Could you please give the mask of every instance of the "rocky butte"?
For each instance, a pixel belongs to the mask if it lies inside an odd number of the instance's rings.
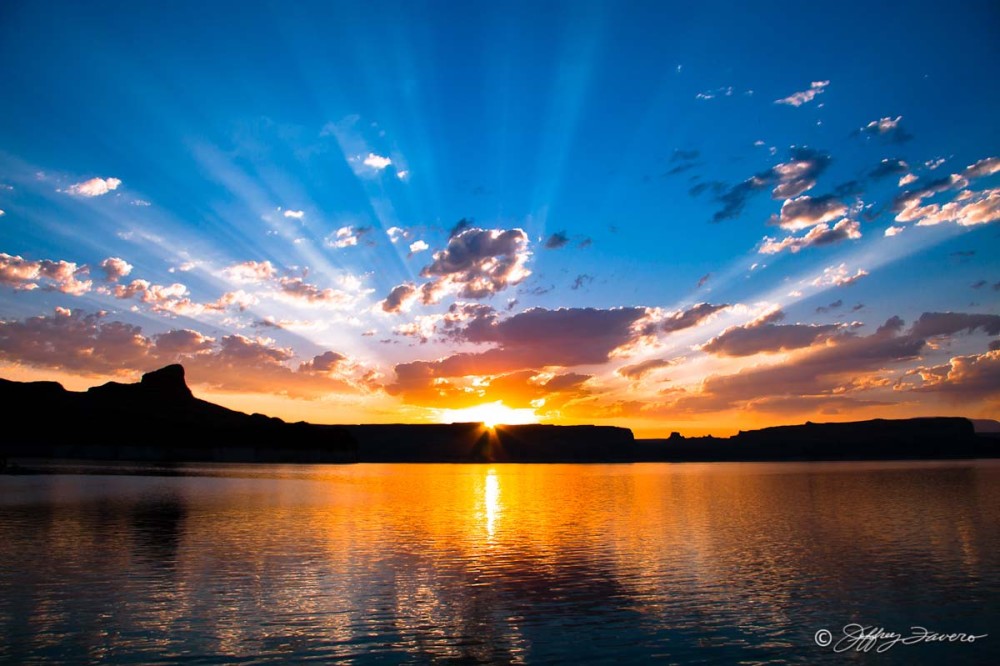
[[[145,374],[137,384],[108,383],[82,392],[71,392],[54,382],[17,382],[0,379],[0,395],[6,414],[0,457],[174,462],[337,463],[360,462],[582,462],[927,459],[996,457],[1000,442],[995,435],[977,435],[970,420],[962,418],[927,418],[784,426],[740,433],[732,438],[684,438],[676,433],[668,439],[636,440],[629,429],[601,426],[509,425],[489,429],[478,423],[439,424],[316,425],[303,422],[291,423],[259,414],[248,415],[196,398],[186,384],[182,365],[173,365]]]

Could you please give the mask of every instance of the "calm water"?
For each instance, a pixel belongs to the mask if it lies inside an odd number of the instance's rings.
[[[63,475],[0,477],[0,661],[189,663],[321,661],[396,662],[563,662],[600,661],[864,663],[1000,663],[1000,465],[991,462],[660,465],[381,465],[282,467],[243,465],[186,467],[181,476]],[[837,636],[850,621],[910,634],[911,624],[937,631],[991,635],[970,644],[896,645],[882,655],[818,647],[813,636],[824,627]]]

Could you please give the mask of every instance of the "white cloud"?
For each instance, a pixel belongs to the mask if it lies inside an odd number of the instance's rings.
[[[804,235],[799,237],[790,236],[780,240],[768,237],[764,238],[758,252],[762,254],[777,254],[786,250],[795,253],[806,247],[828,245],[845,240],[855,240],[861,238],[860,224],[856,221],[844,218],[831,227],[827,224],[821,224],[813,227]]]
[[[386,232],[391,242],[395,243],[402,239],[409,238],[410,236],[409,232],[397,226],[394,226],[389,228]]]
[[[899,179],[898,186],[903,187],[910,184],[914,182],[918,179],[915,175],[911,173],[907,173]]]
[[[876,134],[885,134],[893,131],[897,129],[903,116],[898,116],[894,119],[887,116],[876,121],[872,121],[860,129],[861,133]]]
[[[884,232],[884,237],[892,237],[897,235],[901,233],[904,229],[904,227],[896,226],[891,226],[886,228]]]
[[[429,249],[429,245],[425,241],[421,240],[417,240],[409,245],[409,249],[411,254],[415,254]]]
[[[178,272],[187,272],[194,269],[198,265],[192,261],[186,261],[176,267],[172,267],[167,270],[171,273]]]
[[[798,107],[813,100],[818,94],[822,94],[831,81],[816,81],[811,83],[810,88],[804,91],[794,93],[785,98],[775,100],[775,104],[783,104]]]
[[[723,86],[714,90],[698,93],[695,97],[700,100],[710,100],[718,96],[733,96],[733,90],[732,86]]]
[[[117,189],[123,182],[117,178],[108,178],[104,179],[95,177],[89,180],[74,184],[65,190],[67,194],[80,196],[93,197],[105,195],[109,192]]]
[[[365,165],[379,171],[384,169],[388,166],[392,164],[392,160],[390,158],[378,155],[374,153],[369,153],[367,157],[364,158],[363,163]]]
[[[223,272],[226,277],[230,280],[239,283],[261,283],[269,280],[275,277],[277,273],[275,268],[270,261],[256,262],[258,261],[246,261],[241,263],[229,266]],[[183,264],[181,268],[183,270],[187,264]]]
[[[837,266],[832,266],[824,269],[823,274],[814,279],[811,284],[818,287],[827,286],[846,286],[852,284],[863,277],[868,275],[868,272],[860,268],[852,275],[844,262]]]
[[[359,236],[352,225],[340,227],[336,232],[331,234],[325,239],[325,243],[330,247],[341,248],[356,246],[358,242]]]
[[[290,218],[299,220],[303,219],[305,215],[304,211],[300,210],[285,210],[283,214],[284,218]]]
[[[401,170],[396,173],[398,179],[402,180],[406,180],[408,178],[410,173],[409,170]]]

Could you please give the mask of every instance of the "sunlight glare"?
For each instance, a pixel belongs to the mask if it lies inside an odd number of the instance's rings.
[[[500,424],[510,425],[538,423],[539,419],[534,410],[529,408],[511,408],[505,405],[500,401],[492,402],[462,409],[448,409],[440,410],[439,423],[457,423],[480,422],[490,428]]]
[[[494,469],[490,469],[487,474],[485,481],[485,487],[484,498],[486,513],[486,524],[488,535],[493,538],[495,531],[495,523],[500,507],[499,497],[500,493],[499,481]]]

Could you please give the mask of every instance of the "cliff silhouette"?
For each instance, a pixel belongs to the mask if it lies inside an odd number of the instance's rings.
[[[730,438],[685,438],[676,433],[667,439],[636,440],[629,429],[601,426],[502,425],[490,430],[479,423],[438,424],[316,425],[303,422],[287,423],[278,418],[239,412],[196,398],[186,384],[182,365],[171,365],[146,374],[135,385],[110,382],[83,392],[68,391],[56,382],[17,382],[0,379],[0,397],[7,413],[0,457],[175,462],[339,463],[356,462],[583,462],[925,459],[997,457],[1000,438],[976,435],[972,422],[963,418],[926,418],[783,426],[744,432]]]

